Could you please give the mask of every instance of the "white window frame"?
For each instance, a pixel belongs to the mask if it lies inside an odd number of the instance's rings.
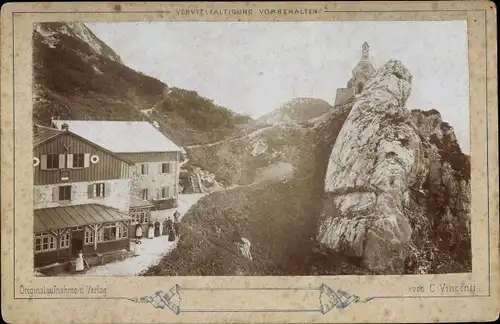
[[[97,242],[107,242],[120,240],[128,237],[128,227],[127,225],[122,223],[123,222],[116,222],[114,223],[109,223],[105,224],[99,229],[98,234]],[[115,228],[115,235],[113,238],[109,238],[105,241],[104,236],[106,229],[112,229]]]
[[[160,196],[162,199],[170,197],[168,196],[170,189],[168,186],[165,186],[160,188],[161,192]]]
[[[40,233],[36,233],[34,239],[34,252],[37,253],[41,253],[53,251],[57,250],[56,238],[55,235],[49,232],[42,232]],[[48,238],[47,243],[45,243],[44,242],[44,238]],[[46,244],[47,248],[45,249],[43,248],[44,244]],[[37,246],[40,246],[40,250],[37,250]]]
[[[94,190],[95,194],[94,198],[104,198],[105,196],[105,183],[103,182],[101,183],[95,183],[94,186]]]
[[[128,234],[129,230],[128,225],[126,223],[120,222],[119,225],[120,229],[119,234],[117,239],[123,239],[128,238]]]
[[[62,249],[69,248],[70,242],[70,233],[68,232],[69,233],[65,233],[61,235],[60,234],[59,241],[59,248]]]
[[[148,210],[146,209],[133,209],[130,213],[131,218],[132,216],[132,225],[141,224],[147,224],[149,223],[149,219]],[[141,218],[143,219],[143,222],[140,222]]]
[[[140,174],[143,175],[147,175],[149,172],[148,168],[149,170],[149,168],[147,164],[140,164]]]
[[[93,229],[85,228],[84,237],[84,245],[87,245],[94,244],[94,239],[95,239],[94,235],[94,231]]]

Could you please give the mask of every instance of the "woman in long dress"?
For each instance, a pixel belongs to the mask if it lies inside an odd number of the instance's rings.
[[[163,230],[164,232],[164,223],[163,221],[159,221],[159,235],[164,235]]]
[[[135,233],[136,239],[141,239],[143,234],[142,233],[142,228],[141,224],[137,224],[136,227],[136,231]]]
[[[152,239],[153,237],[154,239],[154,228],[153,223],[149,223],[148,234],[148,238]]]
[[[175,222],[174,225],[175,236],[178,237],[180,236],[180,229],[181,225],[180,222]]]
[[[79,251],[79,253],[78,257],[76,261],[75,268],[76,272],[80,272],[84,270],[84,263],[82,251]]]
[[[175,241],[175,232],[173,228],[174,227],[170,227],[169,232],[168,241],[173,242],[171,241]]]
[[[162,236],[163,235],[168,235],[168,223],[166,218],[163,222]]]
[[[154,236],[157,237],[160,235],[160,224],[157,220],[154,225]]]

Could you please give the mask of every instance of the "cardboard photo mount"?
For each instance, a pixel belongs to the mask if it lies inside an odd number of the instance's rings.
[[[404,322],[490,321],[498,318],[500,301],[499,272],[498,147],[497,56],[496,7],[492,1],[428,1],[424,2],[353,2],[201,3],[29,3],[3,5],[1,13],[1,175],[2,317],[8,323],[51,322],[119,323],[123,322],[160,323],[283,322],[292,323],[315,322]],[[469,66],[472,192],[472,273],[461,274],[384,276],[216,277],[37,277],[33,275],[32,158],[32,86],[32,35],[34,22],[65,21],[98,22],[139,21],[375,21],[467,20]]]

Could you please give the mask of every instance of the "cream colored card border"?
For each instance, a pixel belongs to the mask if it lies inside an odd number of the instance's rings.
[[[6,322],[81,322],[92,323],[115,322],[139,323],[186,322],[409,322],[491,320],[499,315],[499,254],[497,106],[496,39],[496,9],[492,2],[429,2],[369,2],[335,3],[331,2],[271,3],[155,3],[6,4],[1,9],[1,177],[2,313]],[[466,274],[396,276],[214,277],[110,277],[106,278],[70,277],[37,278],[32,275],[32,230],[33,226],[32,207],[31,72],[31,38],[33,21],[64,21],[196,21],[224,21],[405,20],[467,20],[468,34],[471,132],[472,194],[472,228],[473,272]],[[106,294],[81,294],[65,299],[28,299],[20,293],[20,284],[25,287],[64,286],[70,287],[99,286],[106,289]],[[319,291],[322,283],[334,290],[340,289],[361,298],[377,297],[365,303],[353,303],[344,309],[333,309],[323,315],[319,310]],[[181,312],[177,314],[169,309],[158,309],[149,304],[134,303],[126,298],[148,296],[158,290],[168,290],[177,285],[181,287]],[[178,15],[177,9],[242,8],[252,9],[252,14],[223,16],[206,14]],[[431,284],[474,284],[475,294],[430,292]],[[304,14],[262,14],[258,11],[265,8],[312,9]],[[427,289],[424,293],[413,293],[411,287],[422,285]]]

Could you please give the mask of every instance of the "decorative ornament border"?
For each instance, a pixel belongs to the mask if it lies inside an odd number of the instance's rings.
[[[369,297],[362,299],[356,295],[351,294],[341,290],[335,290],[323,283],[320,287],[307,289],[310,290],[315,290],[319,292],[318,301],[319,305],[318,309],[301,309],[285,310],[289,312],[293,311],[298,312],[310,312],[317,311],[324,315],[333,309],[343,309],[355,303],[367,303],[377,297]],[[177,284],[167,291],[159,290],[148,296],[137,297],[133,298],[127,298],[127,300],[137,303],[150,304],[157,309],[168,309],[177,315],[183,312],[206,312],[206,310],[186,309],[181,309],[182,293],[182,288]],[[252,312],[276,312],[279,310],[269,309],[250,310],[243,311]],[[241,309],[225,309],[223,310],[216,310],[222,312],[241,312]],[[267,290],[286,290],[297,291],[297,288],[273,289]],[[240,289],[230,288],[226,289],[222,288],[217,288],[217,290],[238,290]],[[204,289],[189,288],[189,290],[208,290]],[[249,290],[243,288],[240,290]]]

